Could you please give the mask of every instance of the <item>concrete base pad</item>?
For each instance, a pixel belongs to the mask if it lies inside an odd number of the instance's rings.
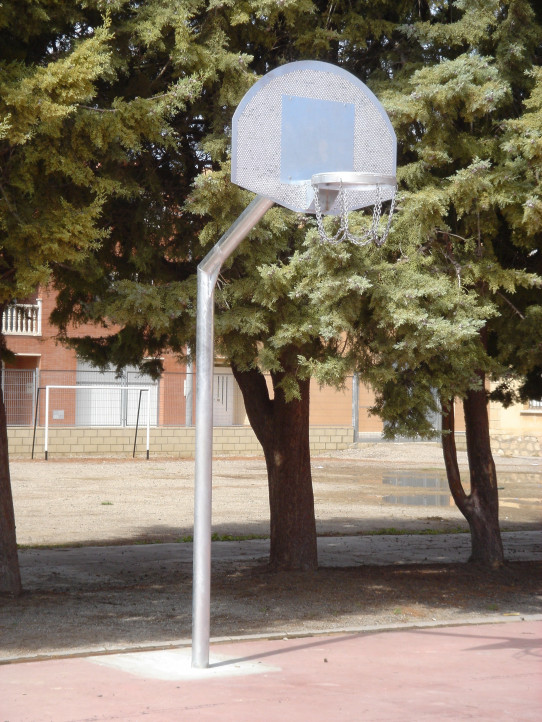
[[[213,654],[209,659],[209,667],[205,669],[199,669],[191,667],[191,649],[174,649],[94,656],[88,657],[88,661],[104,667],[122,671],[145,679],[176,680],[186,680],[211,679],[222,677],[242,676],[280,671],[278,668],[266,665],[259,661],[234,661],[223,655]]]

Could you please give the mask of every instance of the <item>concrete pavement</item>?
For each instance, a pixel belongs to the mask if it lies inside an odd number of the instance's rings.
[[[206,670],[191,670],[189,648],[183,646],[99,655],[94,654],[0,665],[0,720],[6,722],[80,722],[92,720],[212,722],[272,722],[285,719],[319,722],[381,721],[458,720],[533,722],[542,716],[542,620],[539,615],[485,620],[470,625],[441,627],[428,625],[390,629],[347,630],[307,637],[229,639],[211,645],[211,667]],[[56,589],[76,582],[79,586],[118,578],[119,572],[142,574],[156,563],[178,569],[192,564],[192,544],[160,544],[152,545],[21,551],[20,559],[26,589],[47,586],[47,575],[54,575]],[[321,566],[376,564],[435,563],[465,561],[470,547],[468,534],[426,536],[412,535],[319,538]],[[213,542],[214,564],[267,557],[267,539],[238,542]],[[542,532],[504,532],[503,538],[509,560],[542,559]]]

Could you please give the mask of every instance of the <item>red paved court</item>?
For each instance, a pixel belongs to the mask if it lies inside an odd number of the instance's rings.
[[[11,664],[0,667],[0,721],[5,722],[67,722],[97,720],[141,720],[145,722],[206,722],[263,722],[272,720],[351,721],[478,720],[516,722],[542,720],[542,620],[509,623],[321,636],[301,639],[241,641],[212,646],[210,670],[190,670],[188,650],[166,650]]]

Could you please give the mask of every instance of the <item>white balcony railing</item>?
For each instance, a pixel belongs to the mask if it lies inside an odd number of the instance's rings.
[[[40,298],[35,304],[12,304],[5,309],[2,318],[2,334],[7,335],[32,336],[41,336],[42,310],[42,303]]]

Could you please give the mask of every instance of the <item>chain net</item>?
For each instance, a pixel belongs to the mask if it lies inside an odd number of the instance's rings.
[[[340,225],[335,235],[329,235],[325,229],[323,221],[323,215],[320,203],[319,188],[313,185],[314,195],[314,204],[318,229],[321,241],[333,244],[339,244],[346,240],[358,246],[365,246],[372,243],[379,247],[383,245],[388,237],[395,205],[395,188],[393,192],[387,221],[382,232],[380,232],[380,224],[382,213],[382,199],[381,186],[377,185],[377,198],[373,208],[372,222],[367,231],[360,235],[353,234],[349,228],[349,214],[347,202],[347,191],[341,183],[339,189],[338,198],[341,210],[340,215]]]

